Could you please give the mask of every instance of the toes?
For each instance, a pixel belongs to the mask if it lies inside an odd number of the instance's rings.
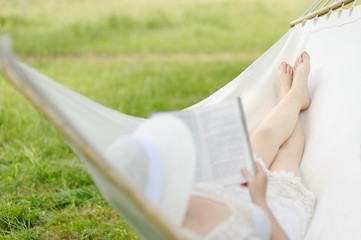
[[[292,74],[293,70],[292,65],[291,67],[288,63],[287,65],[287,74],[293,75]]]
[[[310,59],[310,58],[309,54],[305,51],[301,54],[302,56],[302,58],[305,62],[305,60],[309,61]]]
[[[296,69],[299,64],[299,58],[298,56],[293,66],[294,70]]]
[[[280,64],[279,68],[279,72],[280,74],[284,73],[285,74],[292,75],[293,71],[293,70],[292,66],[288,64],[284,61]]]
[[[282,72],[286,72],[287,68],[287,63],[283,61],[280,65],[279,68],[279,70],[282,74]]]
[[[305,51],[301,53],[297,58],[294,65],[294,69],[296,69],[299,64],[303,63],[303,61],[307,59],[309,60],[309,56],[307,52]]]

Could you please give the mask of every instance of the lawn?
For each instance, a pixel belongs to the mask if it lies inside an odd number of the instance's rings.
[[[279,0],[133,0],[80,0],[76,1],[68,0],[0,0],[0,34],[10,33],[13,39],[15,50],[20,59],[61,83],[104,105],[128,114],[144,117],[155,111],[181,109],[200,101],[233,79],[281,37],[289,28],[288,23],[302,14],[313,1]],[[139,238],[118,213],[105,201],[82,164],[57,130],[0,76],[0,239],[135,239]]]

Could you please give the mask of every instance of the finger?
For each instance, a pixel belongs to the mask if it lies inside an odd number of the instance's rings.
[[[267,185],[268,179],[266,173],[264,169],[260,163],[258,162],[256,162],[256,169],[257,173],[256,178],[266,182]]]
[[[256,173],[257,175],[264,172],[264,171],[260,163],[258,162],[256,162]]]
[[[252,174],[245,168],[244,168],[241,170],[242,174],[248,182],[252,180],[253,178]]]

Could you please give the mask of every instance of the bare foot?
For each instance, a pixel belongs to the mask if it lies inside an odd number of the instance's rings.
[[[293,67],[294,79],[293,77],[292,89],[293,89],[299,92],[302,99],[302,105],[301,110],[303,111],[308,109],[311,103],[311,98],[308,89],[308,78],[310,70],[310,57],[307,52],[303,52],[296,60],[296,61]]]
[[[283,98],[287,93],[291,87],[292,83],[293,75],[293,68],[288,64],[286,62],[282,62],[279,67],[278,76],[278,81],[280,89],[280,99],[284,99]]]

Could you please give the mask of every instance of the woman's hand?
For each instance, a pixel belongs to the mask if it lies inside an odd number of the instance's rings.
[[[243,175],[246,179],[248,183],[248,188],[253,202],[258,205],[262,205],[266,204],[266,195],[267,183],[268,181],[267,176],[265,172],[262,168],[259,162],[256,162],[256,176],[254,176],[246,169],[245,168],[241,170],[241,171]]]
[[[271,225],[271,240],[277,239],[278,240],[290,240],[286,234],[269,208],[266,202],[266,194],[267,184],[268,180],[265,172],[261,166],[260,163],[256,162],[256,176],[254,177],[248,170],[244,169],[241,170],[243,175],[248,182],[248,187],[253,203],[254,203],[264,210],[268,217],[270,221]]]

